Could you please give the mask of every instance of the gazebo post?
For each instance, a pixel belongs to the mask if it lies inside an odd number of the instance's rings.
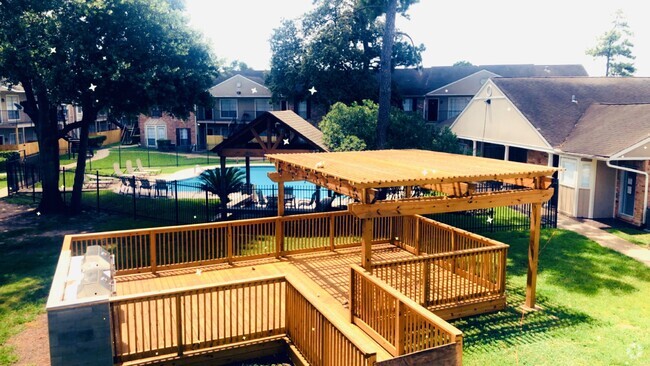
[[[531,309],[535,309],[536,295],[536,284],[538,264],[541,217],[541,203],[531,203],[530,234],[528,256],[528,264],[527,281],[525,307]]]

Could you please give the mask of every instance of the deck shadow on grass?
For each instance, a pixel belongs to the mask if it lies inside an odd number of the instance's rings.
[[[524,314],[519,307],[525,301],[525,290],[520,288],[507,288],[507,295],[508,306],[503,311],[455,320],[451,323],[463,332],[464,336],[463,340],[464,352],[470,353],[493,349],[495,344],[500,344],[506,347],[535,343],[544,340],[553,338],[552,333],[557,331],[587,324],[593,326],[598,326],[598,321],[587,314],[552,303],[548,299],[538,295],[537,302],[542,309],[538,311]]]
[[[650,269],[642,264],[630,258],[601,246],[587,238],[571,231],[556,229],[543,230],[540,240],[540,248],[538,272],[540,276],[546,277],[546,281],[574,292],[586,294],[595,294],[606,289],[613,294],[624,294],[636,292],[638,288],[631,284],[628,278],[635,278],[644,282],[650,282]],[[508,276],[526,276],[528,261],[528,242],[529,238],[527,232],[510,232],[506,234],[497,233],[490,236],[510,245],[508,253],[509,262],[507,270]]]

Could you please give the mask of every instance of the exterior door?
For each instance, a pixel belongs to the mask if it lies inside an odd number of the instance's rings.
[[[439,101],[438,99],[428,99],[427,102],[427,121],[438,121],[438,117]]]
[[[619,209],[620,213],[629,216],[634,216],[635,193],[636,187],[636,174],[631,172],[623,171],[621,175],[622,179],[621,183],[620,200],[621,204]]]
[[[189,146],[191,145],[190,136],[190,129],[188,128],[177,128],[176,133],[176,142],[177,146]]]

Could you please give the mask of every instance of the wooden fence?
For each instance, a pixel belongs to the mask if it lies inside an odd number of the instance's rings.
[[[235,282],[214,286],[207,286],[160,293],[117,297],[110,300],[115,362],[122,362],[156,356],[173,355],[180,356],[190,351],[197,351],[219,346],[244,344],[253,341],[273,340],[287,335],[300,352],[312,365],[369,366],[375,363],[377,354],[366,345],[353,338],[342,321],[333,318],[321,309],[310,293],[286,276],[274,276],[265,278]]]
[[[118,274],[153,272],[159,270],[256,259],[305,252],[324,251],[361,244],[361,229],[360,220],[347,212],[340,211],[296,216],[276,217],[192,225],[155,228],[143,230],[131,230],[75,235],[71,236],[72,256],[83,255],[88,245],[99,245],[115,256],[115,264]],[[390,218],[376,219],[373,242],[377,243],[390,241]]]
[[[350,320],[374,339],[394,356],[399,356],[450,344],[456,344],[456,364],[462,364],[462,332],[457,329],[376,277],[366,272],[359,266],[353,265],[351,269],[350,290]]]

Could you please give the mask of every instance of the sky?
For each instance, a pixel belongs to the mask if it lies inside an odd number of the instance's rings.
[[[616,10],[622,9],[632,32],[634,63],[637,68],[636,76],[650,76],[650,23],[646,20],[648,8],[644,1],[632,0],[605,1],[599,0],[552,0],[538,1],[504,0],[480,1],[475,0],[455,1],[422,0],[409,8],[410,19],[397,18],[397,27],[403,32],[409,34],[416,44],[424,44],[427,49],[423,54],[423,67],[448,66],[462,59],[476,65],[501,64],[583,64],[590,76],[603,76],[605,71],[605,59],[596,59],[585,54],[586,49],[595,46],[598,37],[611,28]],[[282,19],[294,19],[313,9],[312,0],[186,0],[186,8],[191,26],[203,33],[210,42],[217,57],[230,61],[238,60],[255,69],[269,69],[271,54],[269,42],[273,29],[279,27]]]

